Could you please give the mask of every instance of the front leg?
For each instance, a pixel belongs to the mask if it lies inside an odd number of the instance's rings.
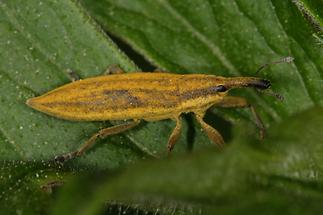
[[[261,141],[264,137],[265,132],[265,128],[264,125],[261,119],[255,110],[255,109],[245,98],[239,97],[229,96],[225,96],[222,101],[216,105],[216,106],[228,108],[249,108],[252,114],[254,119],[255,119],[255,123],[259,130],[259,134]]]

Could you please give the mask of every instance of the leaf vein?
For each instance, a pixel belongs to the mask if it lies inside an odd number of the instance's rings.
[[[212,41],[207,38],[195,28],[194,27],[191,23],[177,12],[167,1],[163,0],[158,0],[159,3],[167,10],[168,10],[171,15],[181,23],[197,38],[207,47],[209,48],[211,52],[215,55],[226,68],[231,71],[237,71],[237,70],[234,65],[230,62],[218,46],[215,45]]]
[[[305,83],[304,78],[300,69],[298,69],[297,65],[294,63],[291,64],[294,65],[295,65],[296,69],[295,74],[296,72],[296,78],[297,76],[299,80],[301,85],[304,90],[304,92],[311,100],[314,104],[316,103],[314,99],[311,95],[308,88],[307,87]],[[285,29],[279,16],[277,15],[276,8],[272,3],[272,1],[270,1],[270,4],[272,4],[272,9],[273,7],[275,11],[274,13],[278,21],[278,23],[283,31],[284,31],[285,35],[286,35],[294,40],[296,44],[298,44],[302,49],[306,56],[308,56],[308,55],[304,50],[304,49],[297,41],[293,35],[288,34],[288,33]],[[292,44],[290,43],[289,43],[290,45]],[[291,49],[290,50],[291,52]]]
[[[53,65],[66,76],[67,76],[67,74],[63,72],[63,66],[52,60],[52,57],[50,56],[46,53],[46,49],[43,49],[40,44],[36,40],[32,38],[31,34],[25,31],[24,28],[14,16],[12,12],[10,12],[10,10],[3,2],[2,4],[1,2],[0,7],[5,15],[9,18],[8,19],[12,25],[20,31],[22,36],[31,44],[33,44],[36,49],[45,57],[46,61],[52,64]],[[31,36],[26,36],[26,35],[30,35]]]

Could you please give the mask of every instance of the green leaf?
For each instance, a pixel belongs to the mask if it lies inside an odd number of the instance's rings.
[[[297,6],[296,1],[282,1],[278,0],[264,1],[246,1],[242,0],[228,1],[203,0],[191,1],[159,0],[155,1],[109,0],[100,1],[82,0],[83,4],[106,30],[122,38],[158,67],[174,72],[187,73],[205,73],[229,76],[256,76],[255,72],[260,65],[288,56],[292,56],[296,59],[292,65],[284,64],[273,66],[268,70],[262,72],[262,76],[272,81],[274,91],[281,93],[285,98],[284,102],[276,102],[273,98],[257,94],[253,91],[249,91],[245,94],[253,104],[257,105],[262,117],[267,125],[313,106],[323,104],[323,86],[322,82],[323,66],[323,50],[316,46],[316,40],[312,35],[314,29],[303,17]]]
[[[54,118],[33,110],[24,104],[27,99],[44,93],[70,81],[65,70],[70,69],[76,71],[82,78],[100,75],[109,64],[117,64],[126,70],[135,70],[136,66],[120,51],[91,19],[75,1],[22,1],[16,0],[14,1],[1,1],[0,6],[1,13],[0,50],[0,88],[1,92],[0,117],[0,159],[29,160],[51,159],[56,155],[73,150],[104,125],[97,123],[90,123],[70,122]],[[119,147],[113,144],[102,144],[100,152],[79,160],[79,165],[115,168],[123,163],[143,157],[141,151],[127,138],[123,136],[111,138],[108,142],[118,143]]]
[[[323,51],[317,43],[317,39],[312,34],[318,32],[313,23],[308,20],[301,9],[303,2],[274,0],[270,1],[244,1],[240,0],[232,1],[207,1],[203,0],[191,1],[159,0],[155,1],[109,0],[100,1],[82,0],[82,5],[89,10],[90,14],[109,32],[125,41],[157,67],[173,72],[182,73],[204,73],[228,76],[261,76],[272,81],[272,90],[284,96],[284,102],[277,101],[272,97],[256,93],[252,90],[235,90],[232,94],[245,96],[256,108],[266,126],[270,127],[271,123],[282,121],[287,117],[315,106],[323,106]],[[212,112],[232,122],[238,121],[242,118],[252,120],[251,115],[247,110],[225,110],[213,108]],[[287,56],[292,56],[296,60],[291,64],[282,64],[273,66],[259,74],[254,73],[263,64],[280,59]],[[228,142],[234,137],[231,132],[221,128],[224,124],[218,121],[212,120],[221,133],[228,132],[224,139]],[[205,134],[197,132],[194,147],[209,141],[204,139],[198,139]],[[319,22],[320,18],[314,10],[307,9],[307,13],[314,17],[314,22]],[[134,135],[139,135],[144,132],[141,128]],[[166,139],[159,139],[163,143]],[[148,144],[147,148],[154,147]]]
[[[75,180],[60,193],[62,197],[56,206],[56,210],[63,214],[68,214],[76,210],[76,207],[67,209],[63,207],[75,203],[71,197],[82,191],[95,194],[90,197],[83,197],[81,211],[85,214],[91,214],[95,211],[102,210],[102,203],[108,201],[114,201],[137,208],[143,207],[148,212],[159,212],[163,214],[195,214],[236,213],[240,214],[265,212],[269,214],[279,213],[283,209],[284,213],[291,214],[314,213],[322,210],[323,190],[322,172],[323,160],[323,146],[320,142],[323,138],[322,128],[323,124],[323,108],[315,108],[307,111],[289,119],[282,123],[277,124],[268,131],[271,135],[262,145],[253,140],[252,145],[238,139],[221,153],[211,150],[191,156],[179,156],[173,159],[155,161],[138,164],[120,173],[113,175],[109,174],[103,179],[101,174],[102,185],[96,184],[96,189],[92,189],[94,184],[88,182],[99,177],[95,176],[88,177],[85,183],[79,180]],[[129,214],[124,208],[124,214]]]
[[[289,0],[253,1],[198,0],[192,1],[158,0],[154,1],[108,0],[100,1],[82,0],[82,7],[74,0],[53,0],[43,1],[1,0],[0,8],[0,160],[7,160],[1,167],[0,209],[5,213],[48,213],[53,196],[38,188],[57,180],[68,180],[69,175],[75,171],[88,170],[116,169],[146,157],[161,157],[166,155],[165,145],[174,123],[168,121],[146,123],[131,131],[102,140],[84,156],[61,167],[54,166],[49,162],[54,156],[76,149],[98,130],[109,123],[70,122],[51,117],[31,109],[25,105],[25,101],[69,82],[66,71],[70,68],[83,78],[100,75],[108,65],[117,64],[126,71],[139,70],[136,66],[109,38],[92,19],[93,17],[110,33],[123,39],[157,67],[179,73],[205,73],[229,76],[255,76],[256,69],[262,64],[290,55],[296,59],[293,64],[276,65],[259,74],[273,82],[273,90],[282,94],[285,98],[284,102],[279,102],[270,97],[257,94],[251,90],[232,92],[247,97],[260,113],[267,127],[272,127],[267,133],[273,135],[266,145],[258,148],[250,144],[249,136],[255,136],[255,132],[250,123],[232,127],[211,113],[206,119],[223,134],[226,141],[232,140],[232,146],[223,153],[207,152],[176,160],[157,162],[148,161],[142,165],[121,173],[119,177],[110,172],[111,185],[94,184],[93,202],[110,200],[123,200],[120,204],[113,201],[110,208],[131,208],[136,211],[129,198],[124,198],[123,193],[137,192],[144,197],[139,201],[135,194],[132,202],[148,201],[146,205],[138,207],[139,213],[156,212],[161,208],[166,214],[176,212],[194,213],[201,210],[208,212],[221,209],[225,212],[235,212],[239,209],[257,211],[252,202],[262,207],[287,208],[291,211],[296,197],[297,201],[296,209],[300,209],[307,203],[315,212],[322,200],[321,181],[319,177],[321,167],[319,142],[321,138],[314,126],[308,126],[306,117],[289,125],[290,116],[300,112],[323,104],[323,52],[318,43],[322,32],[316,29],[322,22],[321,12],[317,8],[318,3],[312,0],[296,1]],[[184,126],[183,132],[174,154],[192,149],[203,148],[210,143],[206,136],[189,116]],[[86,193],[79,193],[80,188],[86,187],[90,181],[78,184],[72,184],[71,193],[75,193],[75,199],[82,203],[83,213],[98,209],[97,203],[89,207],[86,203]],[[246,111],[228,111],[213,109],[227,119],[236,121],[242,118],[249,119],[251,115]],[[58,196],[58,206],[54,208],[54,212],[63,206],[64,211],[70,211],[81,204],[62,205],[74,199],[66,193]],[[212,173],[214,178],[207,178],[195,187],[197,181],[208,173]],[[307,115],[318,126],[322,125],[312,114]],[[239,207],[231,209],[235,199],[241,199]],[[151,195],[157,193],[159,199],[149,202]],[[220,186],[220,190],[212,190],[207,186]],[[305,151],[305,145],[312,141],[313,145]],[[280,120],[285,126],[274,128]],[[147,181],[148,176],[156,177],[155,181]],[[209,205],[219,199],[218,206]],[[107,197],[106,190],[112,191]],[[67,171],[66,176],[60,172]],[[44,177],[40,181],[38,175]],[[274,188],[267,192],[268,187]]]
[[[49,212],[49,206],[53,200],[52,195],[55,190],[54,184],[60,184],[63,180],[67,180],[70,174],[63,169],[60,170],[56,167],[47,163],[16,161],[0,161],[0,168],[1,169],[0,176],[0,208],[2,214],[44,214]]]

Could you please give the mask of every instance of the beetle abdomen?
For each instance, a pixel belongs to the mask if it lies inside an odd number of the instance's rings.
[[[112,120],[138,118],[145,118],[146,115],[169,113],[169,110],[176,110],[179,104],[178,99],[178,91],[176,86],[165,82],[173,81],[165,78],[140,78],[135,78],[139,75],[126,74],[128,75],[113,75],[91,78],[70,83],[47,93],[41,96],[30,99],[27,102],[28,105],[38,110],[57,117],[72,120]],[[130,75],[134,77],[129,78]]]

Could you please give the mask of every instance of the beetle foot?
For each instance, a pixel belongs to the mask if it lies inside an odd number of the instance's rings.
[[[80,80],[80,78],[78,74],[74,71],[70,69],[68,69],[65,71],[69,79],[73,82]]]
[[[125,72],[119,67],[120,66],[116,64],[112,64],[109,66],[108,67],[104,73],[104,75],[117,74],[121,74]]]
[[[264,128],[260,128],[259,133],[259,138],[261,142],[264,138],[265,134],[265,129]]]
[[[60,180],[54,180],[56,181],[51,181],[41,186],[40,188],[44,191],[50,194],[54,191],[53,190],[57,188],[62,186],[64,183],[64,181]]]
[[[167,157],[170,158],[172,157],[172,152],[174,148],[174,145],[172,145],[168,144],[167,147]]]
[[[169,144],[170,145],[167,145],[168,154],[169,153],[171,153],[172,149],[173,151],[174,146]]]
[[[63,163],[67,161],[72,159],[77,156],[78,152],[76,151],[74,152],[68,153],[63,155],[55,156],[54,161],[55,159],[55,162],[59,163]]]

